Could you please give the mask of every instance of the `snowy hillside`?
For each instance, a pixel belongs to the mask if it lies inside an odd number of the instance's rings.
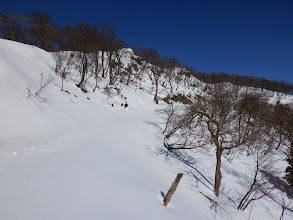
[[[64,83],[64,91],[61,91],[61,77],[55,74],[55,61],[52,54],[33,46],[0,39],[0,219],[7,220],[21,219],[26,220],[50,219],[54,220],[105,219],[161,219],[204,219],[278,219],[281,213],[281,204],[268,197],[256,202],[252,210],[238,211],[232,201],[238,201],[245,186],[245,180],[253,178],[248,172],[254,169],[253,162],[244,155],[235,159],[231,162],[226,161],[224,168],[222,205],[215,211],[211,202],[203,194],[213,196],[212,186],[214,175],[215,159],[213,154],[208,152],[194,152],[190,158],[183,159],[165,151],[161,134],[164,128],[163,117],[158,110],[164,109],[167,105],[163,100],[170,92],[170,87],[159,87],[159,104],[154,103],[154,88],[149,76],[145,74],[139,86],[131,85],[122,88],[118,87],[109,92],[105,90],[108,79],[99,78],[99,89],[94,92],[95,78],[88,78],[88,92],[84,93],[76,85],[78,78],[75,71]],[[168,207],[163,206],[163,194],[167,193],[171,183],[179,172],[185,173]],[[194,77],[192,83],[197,87],[191,87],[182,80],[177,86],[176,93],[187,95],[198,93],[204,85]],[[132,50],[127,50],[123,60],[125,69],[133,54]],[[285,170],[286,161],[277,155],[279,169]],[[39,95],[35,95],[45,82],[52,81]],[[281,101],[292,102],[292,97],[287,96]],[[290,215],[286,214],[285,219],[291,219]]]

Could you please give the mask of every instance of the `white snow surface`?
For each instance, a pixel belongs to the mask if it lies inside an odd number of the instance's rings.
[[[251,219],[278,219],[281,213],[280,206],[268,198],[255,202],[252,210],[239,211],[224,195],[220,198],[222,204],[217,212],[213,211],[211,202],[201,193],[213,197],[212,187],[215,162],[212,152],[195,152],[188,166],[181,161],[171,156],[166,156],[162,142],[163,119],[157,110],[167,106],[162,100],[159,105],[155,104],[150,81],[145,80],[144,90],[131,87],[124,88],[121,93],[110,98],[100,89],[95,92],[84,93],[76,87],[73,79],[66,81],[64,87],[69,93],[60,91],[62,79],[54,73],[55,62],[51,54],[36,47],[6,40],[0,39],[0,220],[50,220],[137,219],[158,219],[162,220],[189,219],[207,220],[212,219],[248,219],[249,214]],[[240,180],[252,178],[248,173],[253,167],[244,157],[234,159],[232,163],[225,161],[223,169],[223,186],[225,194],[237,201],[241,198],[245,185]],[[171,184],[179,172],[183,171],[184,175],[168,207],[163,206],[162,193],[166,194]],[[46,80],[52,77],[56,78],[40,96],[47,100],[43,103],[33,97],[28,97],[28,90],[35,93],[39,89],[41,72]],[[280,157],[280,170],[287,166]],[[125,108],[120,105],[127,102],[129,106]],[[182,86],[179,91],[185,91]],[[163,89],[159,94],[164,94]]]

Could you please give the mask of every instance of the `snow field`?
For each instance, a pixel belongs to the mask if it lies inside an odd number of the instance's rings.
[[[237,211],[225,196],[221,197],[223,204],[216,214],[211,208],[211,203],[202,194],[213,196],[209,182],[213,183],[215,160],[212,152],[194,152],[188,166],[171,155],[167,157],[162,144],[161,132],[163,128],[162,117],[157,110],[167,106],[161,100],[159,106],[154,103],[151,84],[146,78],[141,86],[145,89],[138,89],[131,86],[123,89],[121,93],[110,98],[102,90],[107,82],[100,82],[100,89],[95,92],[84,93],[74,85],[74,77],[65,82],[64,87],[69,93],[60,91],[61,79],[54,72],[54,61],[51,54],[36,47],[0,39],[0,219],[10,220],[19,219],[23,220],[106,219],[200,219],[248,219],[249,211]],[[226,195],[236,200],[244,187],[237,175],[247,179],[252,178],[248,171],[254,168],[252,162],[243,156],[230,162],[223,161],[223,187]],[[255,203],[250,219],[276,219],[281,212],[280,207],[268,199]],[[163,205],[161,192],[166,193],[179,171],[185,173],[167,209]],[[41,102],[32,97],[28,97],[27,87],[35,93],[39,88],[41,72],[46,79],[52,77],[56,78],[41,95],[47,102]],[[177,90],[187,94],[191,92],[182,86]],[[159,92],[163,97],[168,93],[163,89]],[[128,102],[129,106],[125,108],[120,104]],[[95,83],[88,79],[89,87]],[[285,162],[279,168],[285,167]]]

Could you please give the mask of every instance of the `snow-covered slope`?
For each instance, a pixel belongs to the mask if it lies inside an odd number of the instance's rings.
[[[54,60],[51,54],[36,47],[0,39],[0,219],[7,220],[21,219],[28,220],[50,219],[54,220],[75,219],[193,219],[248,219],[249,211],[238,211],[224,198],[219,210],[215,213],[209,200],[199,192],[212,195],[211,186],[209,182],[213,182],[214,157],[208,153],[194,153],[196,160],[186,162],[167,155],[162,146],[162,117],[156,110],[164,108],[166,104],[162,102],[158,105],[154,104],[151,82],[144,80],[142,89],[131,87],[124,88],[121,94],[109,98],[101,89],[94,92],[84,93],[76,87],[72,79],[65,83],[66,92],[60,92],[61,80],[54,72]],[[236,176],[252,168],[240,158],[228,163],[224,169],[228,171],[224,178],[224,187],[231,189],[230,197],[242,187]],[[282,209],[269,198],[256,204],[251,214],[250,219],[277,219]],[[168,207],[162,205],[162,194],[166,192],[179,171],[183,172],[184,176]],[[38,91],[41,85],[41,73],[44,81],[54,78],[45,91],[38,97],[31,95]],[[182,85],[178,91],[189,93]],[[124,108],[126,102],[128,107]]]

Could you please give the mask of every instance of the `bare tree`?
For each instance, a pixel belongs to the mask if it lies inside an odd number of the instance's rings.
[[[112,56],[112,60],[110,62],[110,68],[109,79],[110,77],[109,84],[113,86],[119,77],[122,79],[120,81],[122,82],[124,77],[127,75],[126,71],[124,70],[122,61],[121,60],[125,53],[125,50],[118,50],[114,52]]]
[[[293,216],[293,212],[292,214],[293,207],[292,205],[293,201],[292,197],[288,197],[287,193],[283,192],[283,191],[280,192],[281,200],[281,214],[279,220],[284,220],[284,218],[285,214],[286,214],[290,215],[291,219]]]
[[[55,69],[55,73],[59,75],[61,77],[62,81],[61,91],[63,91],[63,89],[64,81],[69,73],[71,67],[73,63],[74,57],[74,51],[58,51],[60,52],[56,52],[52,53],[54,59],[56,63]]]
[[[288,164],[288,166],[286,170],[286,176],[285,176],[290,185],[293,186],[293,112],[289,105],[282,104],[278,101],[274,107],[270,117],[268,121],[268,123],[272,124],[272,126],[277,134],[275,139],[274,140],[277,151],[278,150],[282,152],[286,155]]]
[[[104,55],[105,51],[107,56],[108,61],[109,73],[109,85],[114,85],[118,75],[120,74],[121,64],[121,59],[120,61],[122,54],[118,51],[124,47],[126,47],[126,43],[122,41],[118,38],[112,25],[107,24],[103,23],[100,28],[100,32],[103,37],[102,56],[103,77],[107,77],[105,75],[105,70],[104,65],[105,53]]]
[[[158,104],[158,100],[159,82],[160,78],[162,75],[165,69],[166,60],[161,57],[158,52],[152,49],[143,49],[142,52],[142,58],[147,62],[150,64],[149,67],[148,75],[150,80],[155,87],[154,101]]]
[[[95,86],[93,90],[94,93],[95,91],[98,87],[98,82],[99,72],[101,71],[102,67],[103,66],[99,64],[100,56],[101,58],[100,51],[96,51],[91,54],[91,59],[93,59],[92,64],[93,62],[93,75],[96,81]]]
[[[98,31],[96,26],[87,25],[81,22],[79,22],[77,27],[76,28],[72,28],[69,32],[67,38],[70,43],[70,46],[75,53],[76,61],[76,67],[78,70],[80,74],[80,80],[78,84],[77,83],[77,87],[79,87],[83,90],[85,90],[86,78],[86,77],[88,73],[93,60],[91,59],[90,58],[89,54],[97,49],[94,46],[96,41],[97,35],[97,31]]]
[[[98,80],[99,74],[102,69],[104,70],[104,62],[103,51],[101,51],[103,47],[103,37],[99,31],[97,29],[95,38],[93,40],[93,44],[92,46],[93,50],[91,54],[90,53],[90,57],[92,65],[92,73],[94,77],[96,82],[93,91],[94,93],[97,88],[98,88]]]
[[[102,77],[105,78],[107,77],[107,71],[109,64],[109,62],[106,62],[106,51],[109,50],[109,38],[114,35],[114,30],[113,26],[112,26],[108,24],[104,23],[100,25],[100,32],[102,41],[101,48],[101,59],[102,73]]]
[[[143,58],[135,55],[131,58],[132,60],[131,65],[131,69],[128,73],[127,85],[129,85],[129,84],[131,80],[131,76],[133,76],[133,81],[136,81],[136,91],[138,87],[141,87],[142,82],[145,71],[146,72],[148,64],[142,59]]]
[[[215,185],[214,184],[215,196],[219,196],[222,177],[221,168],[222,156],[229,154],[237,149],[248,150],[257,142],[263,140],[263,134],[266,129],[262,122],[261,114],[262,110],[266,104],[265,98],[260,96],[241,91],[239,87],[228,84],[217,84],[208,86],[205,94],[195,97],[194,103],[189,106],[185,107],[184,111],[180,111],[176,113],[169,111],[171,115],[167,121],[165,132],[165,138],[164,143],[168,150],[184,150],[193,149],[201,147],[214,147],[216,154]]]
[[[33,45],[36,45],[45,50],[50,51],[54,48],[54,44],[56,36],[58,30],[51,22],[51,15],[49,14],[44,14],[39,12],[33,11],[27,13],[27,17],[29,24],[28,31],[30,35],[29,38],[30,38],[29,43]]]
[[[180,68],[181,65],[180,65],[179,61],[175,58],[171,58],[166,60],[166,68],[167,68],[165,72],[165,78],[167,83],[170,87],[170,91],[172,95],[173,94],[173,89],[174,91],[173,84],[176,83],[180,82],[177,80],[179,77],[181,71],[184,71],[184,68]],[[177,88],[178,88],[178,84],[177,83]]]
[[[250,185],[248,189],[240,201],[237,207],[239,210],[243,210],[244,211],[251,203],[264,197],[265,196],[269,196],[271,193],[276,187],[272,184],[271,184],[266,176],[267,174],[271,175],[275,172],[273,166],[274,162],[273,161],[273,156],[268,154],[264,152],[261,146],[258,147],[253,149],[252,155],[254,158],[255,164],[253,180],[252,180]]]
[[[1,38],[10,40],[17,41],[25,43],[26,41],[26,31],[27,33],[25,26],[25,17],[24,17],[20,15],[11,15],[7,13],[1,12],[0,13],[0,36]]]
[[[39,84],[40,82],[40,87],[37,92],[32,92],[32,91],[29,87],[27,88],[28,94],[27,98],[34,98],[38,101],[41,102],[45,102],[46,100],[46,99],[40,96],[48,87],[50,83],[54,80],[54,78],[50,76],[45,78],[43,73],[40,74],[40,79]]]

